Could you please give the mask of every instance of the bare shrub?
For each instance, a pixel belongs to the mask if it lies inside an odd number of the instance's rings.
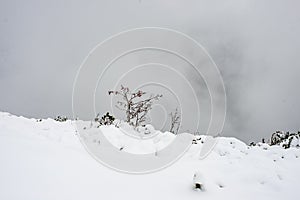
[[[125,111],[126,117],[126,122],[136,127],[140,125],[144,122],[145,122],[148,112],[152,109],[152,105],[155,100],[160,100],[158,99],[162,97],[162,95],[149,95],[151,96],[145,98],[146,92],[139,90],[137,92],[133,92],[127,87],[121,86],[121,89],[117,91],[108,91],[109,95],[113,94],[121,97],[123,99],[119,101],[117,101],[116,107],[121,110]]]
[[[178,133],[180,126],[180,114],[179,112],[177,107],[176,109],[173,114],[173,112],[170,113],[171,119],[171,123],[169,132],[170,132],[174,134],[178,134]]]

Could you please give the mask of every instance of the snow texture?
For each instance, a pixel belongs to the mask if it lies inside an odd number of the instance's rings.
[[[297,199],[300,176],[299,172],[300,166],[300,150],[295,147],[285,149],[278,145],[270,146],[266,144],[261,144],[251,147],[234,138],[219,137],[217,144],[209,156],[202,160],[198,157],[206,137],[198,136],[189,150],[181,159],[170,167],[156,173],[141,175],[133,175],[120,173],[103,166],[88,154],[81,144],[77,135],[73,121],[58,122],[52,119],[44,119],[40,120],[14,116],[8,113],[0,113],[0,199],[6,200],[61,199],[65,200],[94,199],[141,199],[145,200],[162,199],[232,199]],[[175,136],[170,133],[157,132],[149,125],[146,129],[139,132],[158,133],[150,142],[145,142],[140,146],[132,140],[127,140],[115,126],[109,126],[101,127],[110,141],[116,146],[130,152],[150,152],[169,144]],[[202,183],[206,190],[194,190],[195,183]]]

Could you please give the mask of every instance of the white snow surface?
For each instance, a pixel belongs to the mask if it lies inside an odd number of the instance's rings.
[[[169,132],[163,132],[155,130],[153,126],[149,125],[149,124],[144,127],[138,127],[136,131],[132,126],[122,122],[118,124],[118,129],[114,126],[100,126],[99,128],[111,144],[112,144],[117,148],[129,153],[140,154],[147,154],[154,153],[166,147],[174,140],[176,136]]]
[[[84,148],[76,134],[74,122],[69,120],[65,122],[58,122],[51,119],[43,119],[40,123],[35,119],[29,119],[12,115],[4,112],[0,112],[0,199],[7,200],[32,200],[37,199],[50,200],[75,200],[124,199],[137,200],[170,199],[174,200],[181,199],[293,199],[298,199],[300,195],[298,189],[300,185],[300,149],[295,148],[285,149],[279,146],[270,146],[266,144],[250,147],[241,141],[234,138],[219,137],[217,144],[211,153],[203,160],[199,160],[199,153],[206,136],[201,136],[197,143],[192,145],[188,152],[177,162],[164,170],[149,174],[139,175],[134,175],[117,172],[102,165],[93,158]],[[116,146],[120,145],[132,151],[153,151],[152,142],[146,143],[139,147],[133,142],[125,139],[113,125],[102,129]],[[154,145],[165,146],[175,137],[169,133],[163,133],[159,132],[159,136]],[[193,190],[194,181],[204,185],[205,191]]]

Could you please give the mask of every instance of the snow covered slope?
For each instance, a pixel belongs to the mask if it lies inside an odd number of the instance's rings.
[[[300,173],[300,150],[296,148],[284,149],[278,146],[269,146],[265,144],[260,146],[250,147],[235,138],[218,138],[218,143],[210,155],[204,160],[198,160],[199,152],[204,141],[204,136],[193,145],[183,158],[168,168],[153,174],[139,175],[132,175],[120,173],[104,167],[89,155],[82,146],[76,134],[73,121],[59,122],[49,119],[39,122],[35,119],[30,119],[14,116],[7,113],[0,113],[0,199],[6,200],[15,199],[29,200],[38,199],[68,199],[72,200],[81,199],[144,199],[173,199],[284,199],[299,199]],[[193,178],[194,174],[205,187],[205,191],[193,191]],[[126,142],[111,136],[111,140],[126,146]],[[108,131],[114,132],[107,127]],[[164,138],[168,138],[167,134]]]

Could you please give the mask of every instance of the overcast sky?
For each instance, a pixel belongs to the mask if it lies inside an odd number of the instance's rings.
[[[91,1],[62,1],[54,0],[42,1],[0,0],[0,110],[29,117],[53,117],[59,114],[72,116],[72,86],[78,68],[91,49],[108,37],[121,31],[133,28],[150,26],[171,28],[187,34],[192,37],[204,46],[219,67],[225,83],[227,98],[227,116],[223,135],[237,137],[247,142],[269,137],[274,130],[285,130],[296,131],[300,129],[300,96],[299,92],[300,72],[299,54],[300,50],[300,2],[296,0],[225,0],[210,0],[206,1],[194,0],[140,0],[116,1],[112,0],[104,1],[97,0]]]

